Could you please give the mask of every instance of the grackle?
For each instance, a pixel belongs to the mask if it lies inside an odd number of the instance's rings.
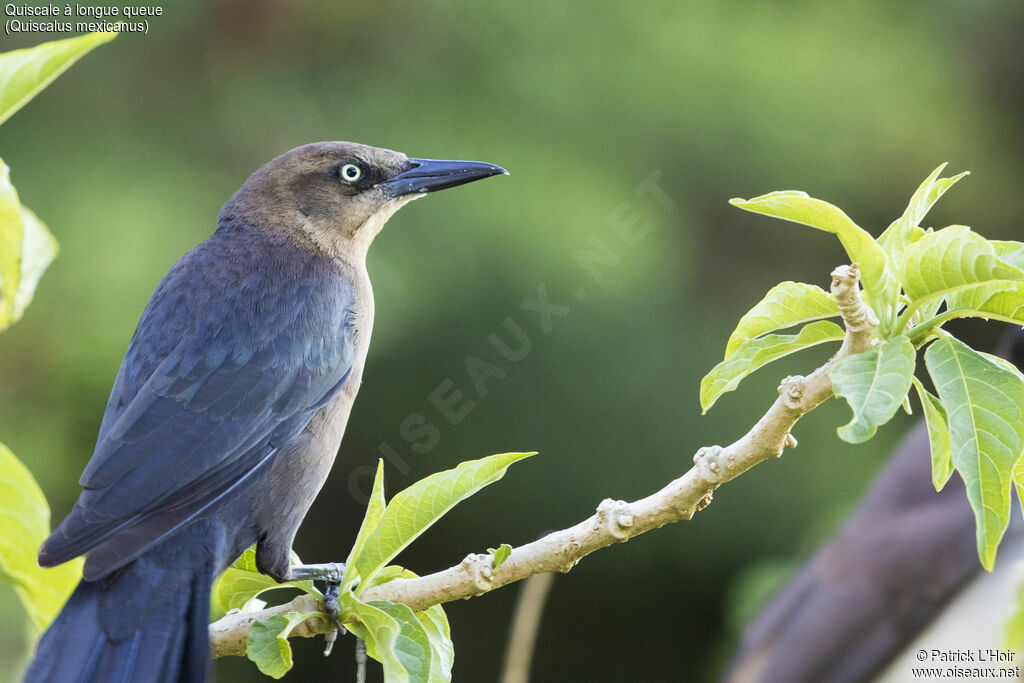
[[[208,617],[211,583],[246,548],[255,543],[258,569],[281,582],[299,577],[329,579],[337,573],[337,565],[289,566],[289,550],[301,522],[333,464],[361,379],[375,314],[365,259],[370,243],[397,209],[426,193],[506,172],[498,166],[477,162],[414,159],[393,151],[347,142],[321,142],[292,149],[256,171],[223,207],[214,234],[178,260],[160,283],[142,315],[112,389],[93,455],[79,481],[83,489],[71,512],[42,545],[37,559],[46,568],[86,554],[82,581],[40,641],[25,682],[112,682],[203,681],[209,673]]]

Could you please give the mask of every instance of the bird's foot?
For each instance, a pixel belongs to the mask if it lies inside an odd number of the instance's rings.
[[[296,565],[291,567],[291,580],[319,580],[327,583],[323,598],[324,609],[336,629],[334,637],[329,639],[325,648],[324,655],[329,656],[333,647],[334,639],[345,630],[340,621],[340,607],[339,603],[340,587],[346,566],[342,563],[325,563],[327,564],[303,565]]]
[[[340,583],[329,583],[326,588],[323,599],[325,610],[337,629],[341,632],[342,626],[339,620],[340,612],[340,607],[338,598],[340,593]]]

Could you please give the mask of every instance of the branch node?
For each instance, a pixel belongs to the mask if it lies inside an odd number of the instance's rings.
[[[493,588],[493,581],[492,560],[490,555],[486,554],[477,554],[471,553],[465,557],[461,564],[462,570],[470,576],[473,584],[481,593],[489,591]]]
[[[702,479],[710,484],[716,484],[726,480],[722,459],[723,449],[719,446],[713,445],[700,448],[693,457],[693,461]]]
[[[831,291],[835,296],[838,307],[848,330],[854,333],[872,332],[879,324],[877,317],[861,296],[858,287],[860,273],[858,264],[839,266],[832,271]]]
[[[799,375],[786,376],[781,382],[777,390],[783,400],[785,406],[791,410],[801,410],[804,393],[804,377]]]
[[[634,520],[632,512],[630,512],[628,503],[621,500],[604,499],[597,509],[597,515],[601,525],[617,540],[624,541],[630,538]]]

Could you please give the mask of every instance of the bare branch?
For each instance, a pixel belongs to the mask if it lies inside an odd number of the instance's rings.
[[[366,601],[381,600],[404,603],[415,610],[450,601],[477,596],[516,581],[545,572],[567,572],[589,553],[671,523],[689,519],[711,502],[713,490],[768,458],[781,456],[783,449],[797,446],[790,432],[797,420],[833,395],[829,369],[841,358],[868,350],[879,322],[860,294],[858,265],[837,267],[832,273],[831,291],[835,296],[847,331],[839,352],[808,376],[787,376],[778,387],[779,396],[765,414],[745,435],[727,447],[709,446],[699,449],[693,458],[694,466],[685,474],[649,496],[631,503],[606,498],[598,507],[594,515],[572,527],[551,533],[536,541],[516,548],[496,571],[490,554],[470,554],[459,565],[415,579],[399,579],[367,589],[360,598]],[[243,654],[249,628],[254,621],[290,611],[309,610],[310,597],[302,596],[288,604],[246,614],[230,614],[211,626],[211,648],[213,657]],[[329,630],[325,620],[309,619],[295,635],[309,636]]]

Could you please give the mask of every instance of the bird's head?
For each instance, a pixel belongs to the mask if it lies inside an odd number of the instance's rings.
[[[403,205],[430,192],[453,187],[507,171],[496,165],[469,161],[444,161],[408,157],[400,152],[349,142],[321,142],[301,146],[279,156],[255,172],[223,208],[220,218],[222,224],[240,220],[251,226],[286,233],[334,256],[364,257],[369,245],[390,217]]]

